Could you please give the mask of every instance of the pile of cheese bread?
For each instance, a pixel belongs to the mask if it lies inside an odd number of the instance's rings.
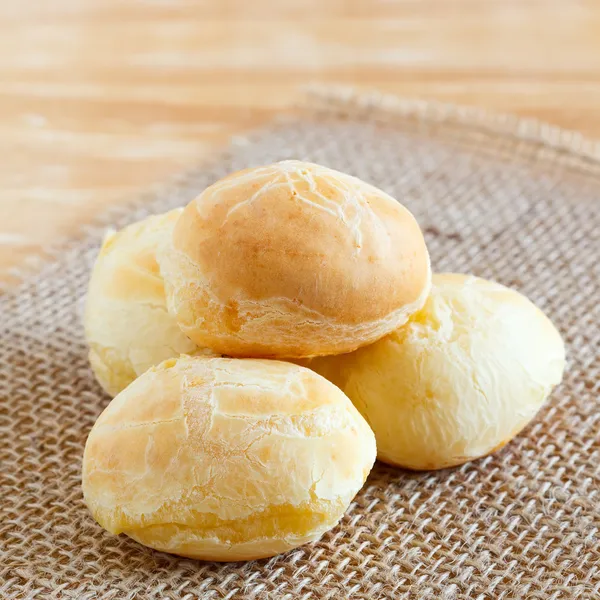
[[[105,237],[91,276],[84,319],[91,366],[101,386],[113,397],[91,430],[84,453],[82,479],[85,500],[93,516],[108,532],[125,534],[152,548],[194,558],[229,561],[271,556],[316,539],[335,526],[366,479],[376,459],[404,469],[425,470],[452,467],[498,450],[525,427],[562,377],[566,355],[561,337],[548,318],[521,293],[468,274],[433,274],[422,230],[411,213],[398,200],[354,177],[313,163],[285,161],[235,173],[206,188],[184,208],[152,216]]]

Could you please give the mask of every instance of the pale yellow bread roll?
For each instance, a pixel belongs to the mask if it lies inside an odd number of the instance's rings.
[[[177,209],[165,214],[150,217],[106,236],[93,269],[87,295],[84,319],[85,335],[90,348],[89,357],[92,368],[100,384],[110,395],[114,396],[148,368],[168,358],[199,351],[196,345],[184,335],[167,309],[164,286],[156,260],[156,248],[167,239],[183,209]]]
[[[319,358],[304,362],[339,386],[350,398],[376,433],[379,460],[415,470],[436,469],[457,465],[490,453],[504,445],[529,423],[552,390],[561,380],[565,362],[565,351],[561,336],[547,317],[523,295],[498,284],[471,276],[455,274],[434,274],[431,293],[424,307],[410,318],[408,323],[374,344],[344,356]]]
[[[271,556],[316,539],[338,522],[372,467],[376,452],[374,434],[347,397],[334,385],[308,369],[288,363],[268,360],[183,357],[152,367],[116,397],[100,416],[89,435],[84,454],[82,477],[85,500],[96,521],[113,534],[123,533],[152,548],[194,558],[224,561],[243,560]]]
[[[423,305],[430,285],[429,257],[420,228],[410,212],[386,193],[353,177],[312,163],[288,161],[238,172],[210,186],[186,207],[174,230],[171,243],[158,257],[166,285],[169,309],[175,314],[184,333],[199,345],[210,347],[221,353],[234,356],[301,357],[346,352],[376,340],[406,321],[409,315]]]

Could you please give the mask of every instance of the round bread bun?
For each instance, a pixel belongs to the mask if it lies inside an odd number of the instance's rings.
[[[461,274],[434,274],[431,293],[424,307],[412,316],[407,324],[372,345],[347,355],[314,359],[305,363],[338,385],[350,398],[372,427],[376,435],[379,459],[390,464],[416,470],[438,469],[453,466],[488,454],[502,447],[529,423],[555,386],[561,381],[565,363],[565,351],[561,336],[547,317],[523,295],[496,283]]]
[[[422,306],[430,286],[429,257],[420,228],[410,212],[390,196],[356,178],[319,165],[297,161],[287,161],[235,173],[207,188],[185,208],[175,227],[170,243],[158,257],[166,285],[168,304],[184,333],[198,344],[230,356],[303,357],[347,352],[376,340],[405,322],[410,314]]]
[[[182,209],[177,209],[162,215],[152,216],[131,225],[116,233],[110,233],[105,238],[93,269],[86,301],[84,320],[85,335],[90,348],[89,355],[90,363],[98,381],[107,393],[114,396],[148,368],[166,359],[184,353],[199,352],[198,347],[181,332],[174,317],[167,310],[164,286],[156,260],[156,248],[169,237]]]
[[[113,400],[95,423],[85,446],[82,476],[85,501],[97,522],[113,534],[123,533],[152,548],[193,558],[223,561],[245,560],[271,556],[318,538],[337,523],[364,482],[374,462],[376,452],[374,434],[346,396],[332,384],[310,370],[288,363],[268,360],[185,357],[166,361],[148,370]]]

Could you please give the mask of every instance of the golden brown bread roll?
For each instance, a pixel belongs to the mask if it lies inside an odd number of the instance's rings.
[[[111,533],[123,533],[152,548],[194,558],[227,561],[267,557],[314,540],[336,524],[367,477],[376,457],[374,434],[346,396],[338,388],[310,370],[288,363],[271,360],[180,357],[151,368],[111,401],[94,425],[85,447],[82,475],[85,500],[95,519]]]
[[[430,296],[422,309],[412,315],[407,324],[375,343],[348,355],[313,359],[304,363],[337,384],[350,398],[372,427],[376,435],[379,460],[411,469],[436,469],[452,466],[490,453],[503,446],[531,420],[552,390],[561,380],[565,362],[564,346],[560,335],[547,317],[524,296],[501,285],[471,276],[455,274],[435,274]]]
[[[233,356],[300,357],[347,352],[377,339],[404,323],[410,314],[422,306],[430,285],[429,257],[420,228],[409,211],[384,192],[353,177],[312,163],[288,161],[238,172],[210,186],[186,207],[175,227],[170,243],[158,257],[165,281],[169,308],[176,317],[183,332],[199,345]]]
[[[197,346],[182,333],[173,317],[168,313],[163,283],[156,260],[156,248],[166,240],[182,210],[178,209],[165,214],[149,217],[105,238],[94,267],[89,285],[84,320],[85,333],[90,349],[89,358],[96,377],[107,393],[114,396],[149,367],[157,364],[163,360],[184,353],[198,352]]]

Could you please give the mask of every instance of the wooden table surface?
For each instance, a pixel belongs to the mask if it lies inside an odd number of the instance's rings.
[[[101,0],[0,0],[0,136],[3,150],[0,163],[0,280],[11,281],[10,269],[43,252],[47,246],[74,232],[105,206],[135,198],[141,191],[216,152],[231,136],[270,120],[275,112],[288,109],[299,96],[298,87],[311,82],[353,85],[405,95],[475,105],[532,116],[600,138],[600,1],[552,0]]]

